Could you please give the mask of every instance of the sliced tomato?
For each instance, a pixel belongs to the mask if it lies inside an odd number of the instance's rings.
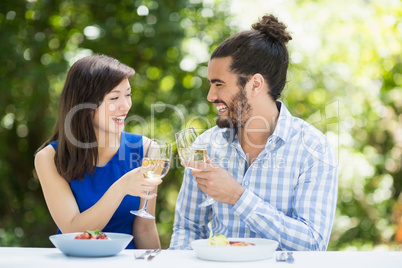
[[[84,233],[76,235],[75,238],[76,239],[86,239],[93,240],[100,239],[105,240],[109,239],[105,234],[98,230],[94,231],[85,231]]]
[[[246,242],[238,241],[231,241],[229,242],[230,246],[254,246],[254,244]]]

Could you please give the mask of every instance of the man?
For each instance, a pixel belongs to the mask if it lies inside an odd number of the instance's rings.
[[[185,162],[186,169],[181,189],[177,200],[174,226],[170,249],[191,249],[191,240],[208,238],[210,234],[222,233],[228,237],[254,237],[271,239],[279,242],[278,250],[326,250],[330,235],[336,206],[338,177],[337,172],[337,164],[334,151],[323,134],[302,120],[292,116],[282,102],[277,101],[285,85],[288,65],[288,55],[286,44],[292,38],[286,31],[286,26],[271,15],[266,15],[248,31],[241,32],[228,38],[213,52],[208,68],[208,79],[211,85],[207,98],[218,108],[217,127],[208,130],[199,137],[198,143],[206,144],[209,158],[206,163]],[[214,205],[206,207],[197,206],[202,202],[204,192],[215,199]]]

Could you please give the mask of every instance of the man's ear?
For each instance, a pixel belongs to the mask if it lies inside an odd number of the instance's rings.
[[[261,74],[257,73],[253,75],[251,79],[252,83],[252,89],[251,94],[252,96],[256,96],[260,94],[263,90],[264,92],[266,91],[265,86],[265,82],[264,78]]]

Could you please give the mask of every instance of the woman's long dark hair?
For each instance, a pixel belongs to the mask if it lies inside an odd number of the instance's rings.
[[[70,182],[76,179],[83,179],[86,172],[91,176],[95,170],[95,166],[98,160],[98,150],[96,137],[93,125],[93,118],[95,110],[100,105],[103,100],[105,95],[109,93],[125,79],[131,79],[135,73],[134,69],[127,66],[115,59],[104,55],[96,55],[83,58],[74,63],[68,72],[65,84],[59,100],[59,116],[53,134],[50,139],[43,144],[37,151],[41,150],[51,142],[58,141],[58,146],[54,159],[57,170],[61,176]]]

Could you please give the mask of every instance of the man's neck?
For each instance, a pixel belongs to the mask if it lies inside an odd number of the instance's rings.
[[[265,147],[268,139],[274,132],[279,115],[278,107],[274,105],[256,115],[253,115],[248,121],[244,127],[238,129],[238,138],[241,145],[246,155],[250,155],[249,163],[251,163]],[[249,158],[249,156],[246,157]]]

